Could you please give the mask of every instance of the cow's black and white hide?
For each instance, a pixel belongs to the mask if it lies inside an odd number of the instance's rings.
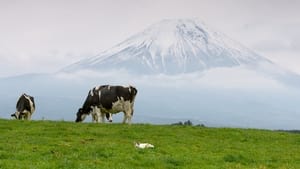
[[[82,107],[78,110],[77,115],[76,122],[80,122],[84,120],[87,115],[92,114],[95,121],[100,122],[104,122],[104,116],[109,117],[113,114],[121,112],[124,112],[124,116],[123,123],[131,123],[131,118],[133,114],[134,108],[133,110],[135,97],[137,93],[137,88],[130,86],[126,87],[122,86],[115,86],[105,85],[103,86],[99,86],[94,88],[90,90],[88,95]]]
[[[31,117],[35,110],[35,106],[34,97],[31,96],[24,93],[19,98],[16,105],[16,111],[13,115],[12,113],[11,116],[17,118],[15,119],[20,119],[31,120]]]
[[[80,118],[76,117],[76,122],[80,122],[84,120],[85,119],[87,115],[92,115],[92,121],[95,122],[100,122],[100,114],[98,111],[98,106],[100,98],[99,97],[99,90],[107,86],[108,85],[102,85],[104,86],[99,86],[95,87],[90,90],[89,89],[88,95],[82,107],[82,108],[79,109],[77,115],[77,117],[79,113],[81,115]],[[112,115],[108,113],[107,115],[106,113],[106,117],[109,122],[112,122]]]

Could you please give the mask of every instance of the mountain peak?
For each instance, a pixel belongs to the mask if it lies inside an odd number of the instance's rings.
[[[84,59],[66,68],[65,70],[74,70],[87,69],[98,70],[121,69],[127,70],[128,72],[140,74],[154,74],[158,73],[167,74],[171,74],[186,73],[205,70],[220,67],[230,67],[242,65],[252,65],[261,62],[269,62],[268,60],[227,37],[225,35],[210,28],[198,19],[166,19],[152,25],[143,31],[131,37],[110,49],[95,56]]]
[[[197,20],[185,19],[180,19],[176,20],[166,19],[167,20],[162,20],[161,22],[154,24],[138,35],[138,36],[143,37],[144,41],[146,38],[148,41],[155,42],[157,46],[159,46],[163,49],[169,48],[176,44],[180,40],[182,40],[180,36],[184,36],[184,37],[189,39],[190,40],[194,40],[205,41],[207,44],[207,39],[208,37],[206,29],[204,24]]]

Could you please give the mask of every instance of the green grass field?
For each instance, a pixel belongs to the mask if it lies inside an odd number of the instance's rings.
[[[79,168],[126,168],[130,169],[137,168],[178,168],[197,169],[202,168],[206,169],[213,168],[217,169],[240,168],[262,169],[267,168],[300,169],[300,134],[287,133],[264,130],[223,128],[208,128],[192,126],[183,126],[161,125],[137,124],[128,125],[118,124],[101,124],[83,123],[77,124],[72,122],[46,121],[28,121],[6,120],[1,119],[0,122],[0,168],[12,168],[16,169],[27,168],[33,169],[36,168],[68,168],[72,169]],[[134,141],[143,142],[147,142],[152,144],[156,147],[152,149],[138,149],[134,147]]]

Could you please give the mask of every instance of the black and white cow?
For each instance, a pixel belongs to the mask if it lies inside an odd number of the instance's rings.
[[[94,116],[93,119],[96,119],[97,122],[104,122],[104,116],[108,117],[115,113],[124,112],[124,116],[123,123],[131,123],[131,118],[133,114],[134,108],[134,103],[135,97],[137,93],[137,89],[135,87],[129,86],[128,87],[118,86],[102,85],[104,86],[99,86],[94,88],[90,90],[88,95],[82,107],[78,110],[77,115],[76,122],[80,122],[84,120],[86,116],[90,114],[90,113]]]
[[[17,119],[22,119],[31,120],[31,117],[35,110],[35,106],[34,97],[31,96],[24,93],[19,98],[16,105],[16,111],[13,115],[12,113],[11,116],[16,118]]]

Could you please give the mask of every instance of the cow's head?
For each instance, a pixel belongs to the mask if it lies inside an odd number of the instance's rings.
[[[82,108],[80,108],[77,113],[76,115],[77,115],[75,122],[81,122],[85,119],[88,114],[84,113],[84,112]]]
[[[21,113],[17,112],[14,112],[16,113],[11,114],[11,117],[14,117],[15,119],[19,119],[19,114]]]
[[[22,112],[17,112],[19,111],[15,112],[14,114],[11,114],[11,117],[14,117],[16,119],[25,119],[27,114]]]

